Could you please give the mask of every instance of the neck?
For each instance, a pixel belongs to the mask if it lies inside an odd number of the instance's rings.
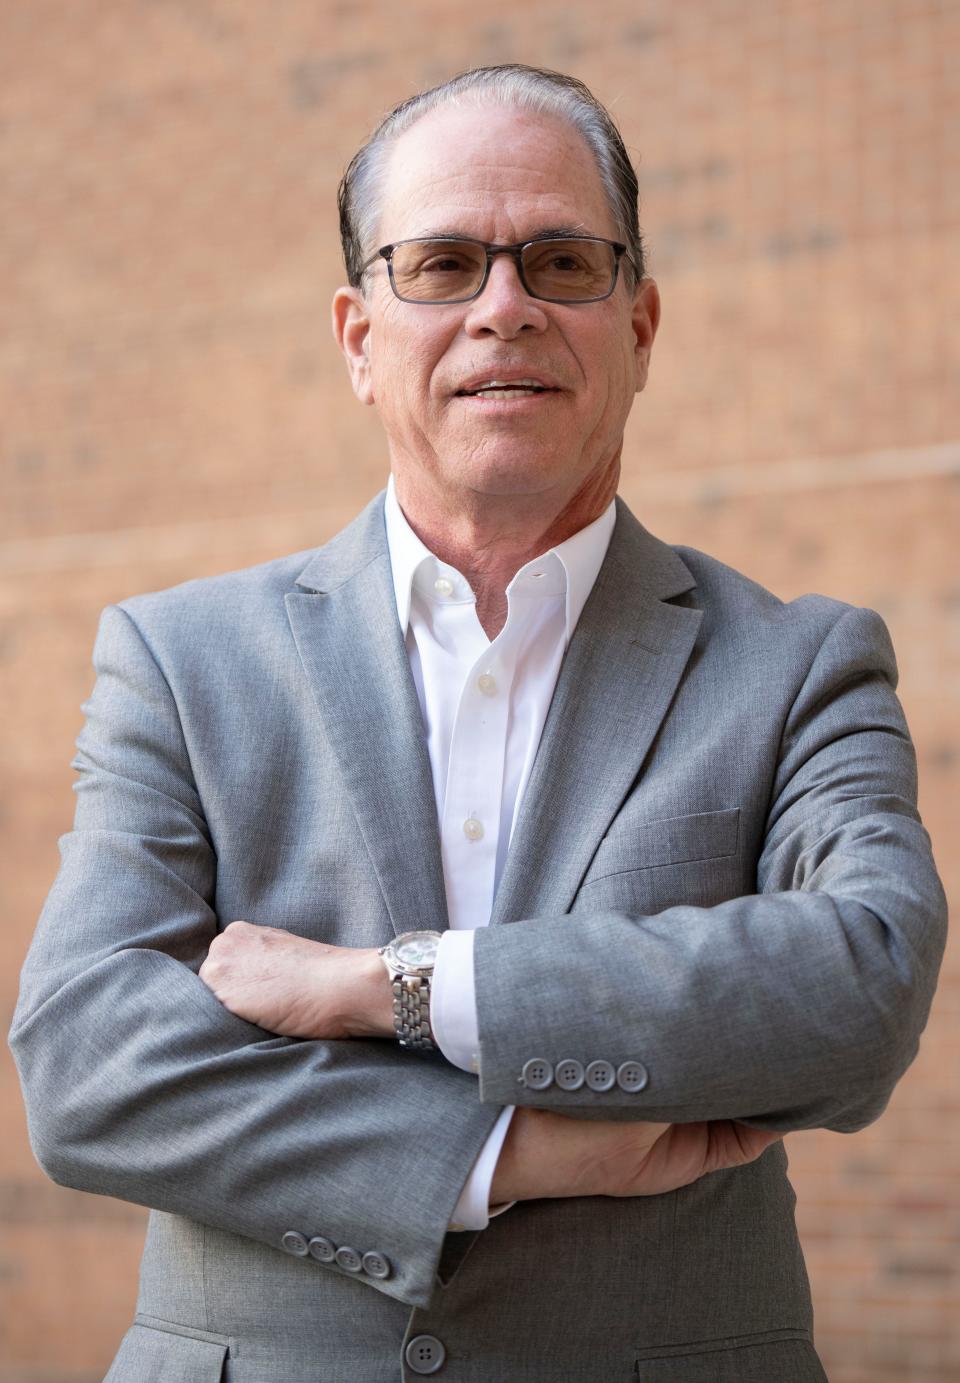
[[[427,548],[442,561],[463,573],[475,595],[478,620],[491,641],[503,629],[507,616],[506,589],[518,570],[531,560],[568,539],[601,516],[615,496],[620,470],[619,453],[601,473],[592,476],[577,492],[560,500],[544,494],[496,496],[469,491],[452,495],[421,479],[395,474],[397,499],[410,525]]]

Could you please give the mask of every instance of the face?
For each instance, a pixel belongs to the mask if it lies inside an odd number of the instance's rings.
[[[612,297],[588,304],[556,304],[533,299],[524,291],[511,258],[497,256],[482,294],[469,303],[442,305],[406,304],[392,295],[385,262],[379,260],[368,273],[363,290],[341,289],[334,302],[334,324],[359,399],[377,407],[387,434],[398,494],[432,494],[451,503],[537,501],[557,513],[587,489],[618,473],[624,424],[636,392],[643,387],[658,316],[657,288],[649,278],[633,290],[622,270]],[[377,245],[428,235],[461,235],[496,243],[518,243],[550,231],[619,238],[592,155],[581,135],[564,121],[487,104],[441,108],[420,120],[397,141],[385,175]],[[486,380],[534,379],[546,388],[532,396],[486,397],[468,393]]]

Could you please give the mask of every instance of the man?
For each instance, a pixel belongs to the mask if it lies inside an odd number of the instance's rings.
[[[153,1206],[137,1314],[108,1379],[369,1383],[437,1374],[456,1380],[660,1380],[804,1383],[821,1378],[781,1136],[794,1128],[856,1129],[877,1116],[918,1047],[943,946],[943,899],[915,807],[913,756],[895,694],[893,652],[877,616],[814,596],[787,605],[700,553],[672,551],[645,532],[615,498],[625,418],[645,380],[660,309],[637,231],[636,182],[615,127],[584,86],[561,75],[512,66],[474,71],[397,109],[352,163],[340,194],[349,284],[335,295],[333,322],[359,400],[378,408],[388,439],[392,484],[346,531],[317,552],[127,602],[104,615],[80,756],[78,820],[30,956],[13,1033],[38,1158],[56,1180]]]

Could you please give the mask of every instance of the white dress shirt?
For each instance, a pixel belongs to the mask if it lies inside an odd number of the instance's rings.
[[[488,924],[522,796],[530,774],[564,654],[606,554],[615,521],[614,502],[596,521],[520,569],[507,587],[508,615],[502,631],[490,642],[477,617],[474,593],[460,572],[437,559],[410,528],[397,501],[391,475],[385,503],[385,521],[398,614],[423,715],[437,807],[449,928],[441,938],[432,985],[430,1025],[446,1059],[466,1070],[477,1072],[479,1044],[473,969],[473,931]],[[491,1182],[513,1109],[503,1111],[475,1163],[454,1212],[451,1228],[486,1228]]]

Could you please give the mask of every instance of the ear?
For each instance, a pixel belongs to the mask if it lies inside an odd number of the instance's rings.
[[[631,319],[635,342],[636,390],[641,392],[647,381],[649,362],[653,343],[660,320],[660,300],[657,285],[652,278],[645,277],[637,284],[631,314]]]
[[[354,391],[358,399],[365,404],[374,404],[374,397],[369,357],[370,339],[370,320],[366,302],[360,290],[352,287],[341,287],[335,294],[332,305],[332,324],[334,336],[346,360]]]

